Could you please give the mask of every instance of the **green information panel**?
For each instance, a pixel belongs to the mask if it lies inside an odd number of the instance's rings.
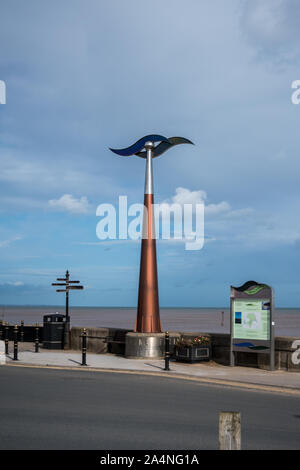
[[[233,302],[233,338],[240,338],[252,340],[270,340],[270,299],[235,299]]]

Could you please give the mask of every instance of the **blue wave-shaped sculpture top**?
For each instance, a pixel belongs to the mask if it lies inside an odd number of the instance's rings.
[[[110,148],[111,151],[118,155],[124,156],[128,156],[136,154],[136,153],[141,151],[144,147],[146,142],[150,141],[153,142],[168,142],[168,138],[165,137],[160,135],[148,135],[143,137],[136,142],[132,145],[126,148],[120,149],[114,149]]]
[[[159,156],[166,152],[170,148],[180,144],[190,144],[195,145],[191,141],[185,138],[179,137],[170,137],[169,136],[168,141],[165,141],[161,142],[154,148],[153,155],[154,158]],[[146,158],[147,154],[147,152],[146,151],[142,151],[135,154],[138,156],[142,158]]]

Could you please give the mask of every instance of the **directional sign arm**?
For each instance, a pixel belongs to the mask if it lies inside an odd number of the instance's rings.
[[[73,285],[76,284],[80,284],[80,280],[70,280],[68,270],[65,278],[57,278],[57,281],[62,281],[60,282],[56,282],[51,284],[52,286],[61,287],[63,288],[61,289],[57,289],[56,292],[63,292],[67,294],[71,290],[83,290],[85,286],[79,285]]]

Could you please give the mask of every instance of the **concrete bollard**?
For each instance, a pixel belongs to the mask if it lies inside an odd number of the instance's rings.
[[[240,412],[219,412],[219,450],[241,450],[241,416]]]
[[[0,365],[6,363],[5,346],[4,340],[3,342],[1,339],[0,344]]]

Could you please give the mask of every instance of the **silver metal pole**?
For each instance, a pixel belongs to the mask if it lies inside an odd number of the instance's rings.
[[[145,147],[147,151],[146,169],[145,180],[145,194],[153,194],[153,174],[152,159],[153,155],[154,143],[152,142],[146,142]]]

